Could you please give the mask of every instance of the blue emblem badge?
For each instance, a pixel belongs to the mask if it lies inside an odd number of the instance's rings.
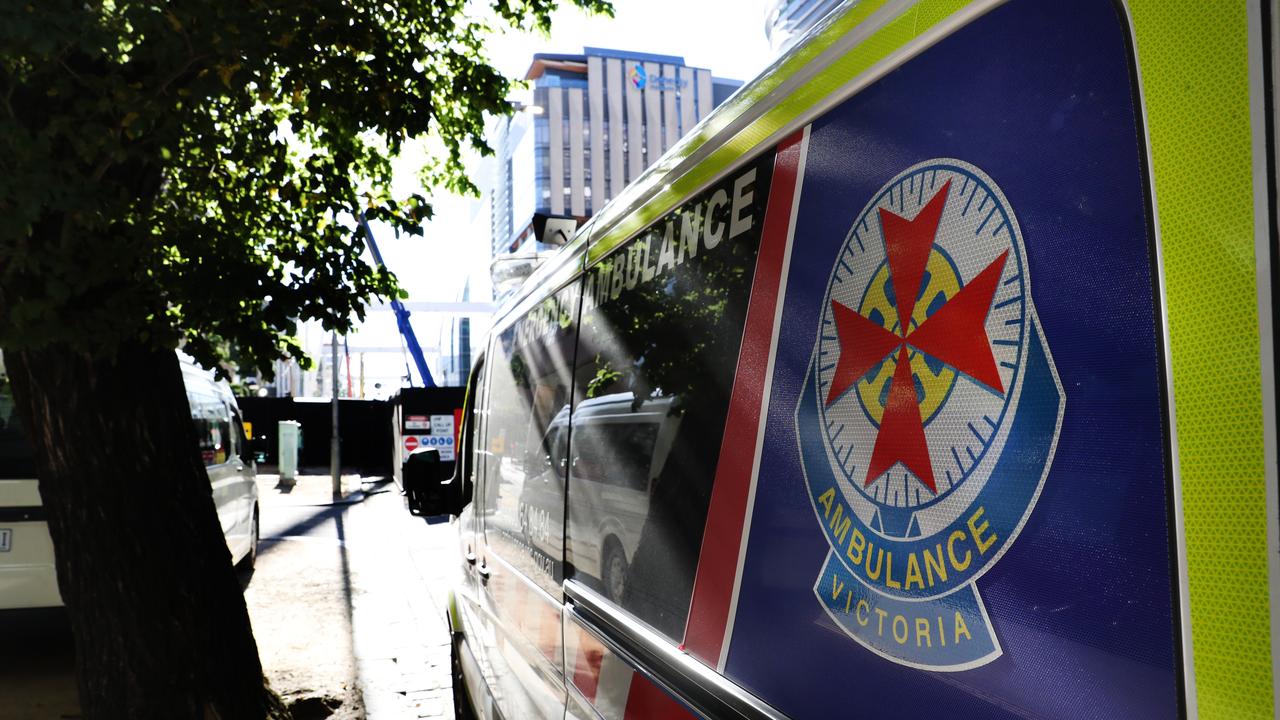
[[[813,590],[832,620],[861,645],[894,662],[923,669],[954,671],[978,667],[998,658],[1002,651],[974,582],[1008,549],[1032,511],[1052,461],[1066,399],[1033,308],[1025,249],[1014,212],[996,184],[978,168],[956,159],[935,159],[911,167],[883,186],[857,218],[836,259],[823,302],[818,338],[796,413],[797,438],[811,501],[831,549]]]

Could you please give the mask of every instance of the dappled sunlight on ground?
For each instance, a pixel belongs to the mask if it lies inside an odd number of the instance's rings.
[[[421,519],[408,516],[395,484],[344,481],[344,500],[332,504],[329,476],[302,476],[288,494],[280,491],[273,475],[259,478],[263,541],[256,571],[246,594],[265,671],[274,688],[292,702],[307,701],[306,718],[452,718],[448,643],[443,607],[445,568],[451,557],[452,536],[448,527],[427,527]]]

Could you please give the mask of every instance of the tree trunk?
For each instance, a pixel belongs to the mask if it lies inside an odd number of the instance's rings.
[[[58,581],[75,637],[80,698],[85,719],[288,718],[288,712],[264,679],[245,604],[221,530],[190,414],[178,358],[174,353],[131,344],[110,360],[56,346],[5,354],[17,406],[29,428],[35,448],[39,484],[55,549]]]

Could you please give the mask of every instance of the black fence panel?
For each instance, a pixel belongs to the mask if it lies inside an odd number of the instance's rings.
[[[267,456],[262,470],[272,472],[278,461],[278,421],[295,420],[301,424],[302,444],[299,453],[299,471],[306,473],[329,473],[331,431],[331,402],[267,397],[242,397],[237,399],[246,422],[251,423],[254,437],[266,437]],[[391,402],[379,400],[341,399],[339,407],[339,421],[342,471],[368,476],[391,476],[395,444]]]

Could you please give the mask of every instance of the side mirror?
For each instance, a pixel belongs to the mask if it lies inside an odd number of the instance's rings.
[[[444,467],[440,460],[439,450],[435,448],[420,448],[410,453],[404,462],[403,474],[405,497],[411,515],[423,516],[430,520],[441,521],[452,515],[459,515],[464,505],[463,492],[453,478],[444,476]]]

